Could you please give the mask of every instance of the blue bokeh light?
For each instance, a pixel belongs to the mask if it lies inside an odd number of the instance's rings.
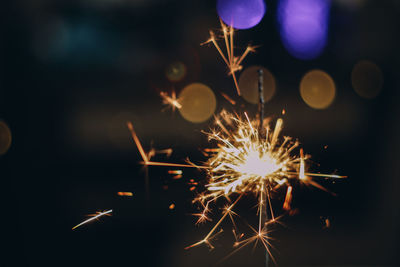
[[[291,55],[299,59],[308,60],[318,57],[323,51],[326,45],[328,36],[330,1],[328,0],[280,0],[278,7],[278,19],[280,30],[281,39],[285,47]]]
[[[219,16],[225,24],[237,29],[248,29],[253,27],[257,25],[262,19],[266,11],[266,6],[264,0],[217,0],[217,11]]]

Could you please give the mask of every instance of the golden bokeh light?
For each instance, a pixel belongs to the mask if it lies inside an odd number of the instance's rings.
[[[8,150],[10,148],[12,139],[11,132],[8,126],[4,121],[0,121],[0,155],[4,155]]]
[[[248,102],[253,104],[257,104],[259,100],[258,93],[258,70],[261,69],[263,70],[264,100],[266,102],[272,99],[275,93],[276,89],[276,82],[274,77],[270,71],[265,68],[261,66],[251,66],[243,71],[239,79],[239,86],[241,93],[242,97]]]
[[[335,97],[335,90],[336,92],[335,84],[333,80],[330,75],[325,72],[321,70],[311,70],[303,76],[300,85],[300,93],[302,98],[306,104],[315,109],[324,109],[331,105]]]
[[[181,81],[186,75],[186,67],[184,63],[178,61],[170,64],[166,69],[165,74],[168,80],[172,82],[174,82]]]
[[[351,80],[353,88],[356,92],[356,93],[362,97],[371,99],[377,96],[381,92],[383,84],[383,75],[380,69],[377,65],[372,62],[366,60],[362,60],[357,63],[353,68],[351,75]]]
[[[205,121],[210,118],[213,114],[216,108],[216,98],[214,92],[207,86],[201,83],[192,83],[184,88],[179,95],[178,100],[182,107],[179,110],[179,111],[183,118],[191,122],[196,123],[200,123]]]

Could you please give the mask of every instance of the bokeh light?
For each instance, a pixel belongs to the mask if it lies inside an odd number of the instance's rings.
[[[166,76],[169,81],[174,82],[181,81],[186,75],[186,67],[184,63],[178,61],[172,63],[167,67],[165,72]]]
[[[336,92],[335,84],[333,80],[330,75],[323,71],[319,70],[312,70],[305,74],[302,79],[300,85],[300,93],[302,98],[306,104],[315,109],[324,109],[331,105],[335,97],[335,90]]]
[[[266,6],[264,0],[245,0],[247,1],[239,0],[217,0],[217,11],[219,16],[224,23],[237,29],[248,29],[253,27],[257,25],[262,19],[264,15],[266,10]]]
[[[352,85],[357,94],[362,97],[371,99],[377,96],[381,92],[383,84],[383,76],[382,72],[378,66],[374,63],[366,60],[362,60],[357,63],[353,68],[351,75],[351,79]]]
[[[322,52],[327,43],[328,33],[329,18],[330,2],[326,0],[280,0],[278,7],[278,19],[280,27],[280,31],[281,39],[285,47],[290,54],[298,59],[307,60],[313,59],[319,56]]]
[[[0,155],[4,155],[9,149],[10,148],[12,139],[11,132],[8,126],[4,121],[0,121]]]
[[[258,90],[258,70],[261,69],[263,70],[264,100],[266,102],[272,99],[275,93],[276,89],[276,84],[275,79],[271,72],[265,68],[261,66],[251,66],[244,70],[241,74],[239,80],[239,87],[241,91],[241,96],[248,102],[256,105],[259,101]]]
[[[207,86],[201,83],[192,83],[184,88],[180,93],[178,99],[179,102],[182,106],[179,111],[183,118],[190,122],[197,123],[203,122],[210,118],[213,114],[216,108],[216,98],[214,92]]]

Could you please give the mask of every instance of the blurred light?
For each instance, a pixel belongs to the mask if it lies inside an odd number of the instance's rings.
[[[333,101],[335,97],[335,85],[333,80],[329,74],[320,70],[312,70],[305,74],[301,81],[300,86],[300,93],[302,98],[306,104],[313,108],[318,109],[324,109],[328,107]]]
[[[0,155],[4,155],[8,150],[10,148],[12,139],[11,132],[8,126],[4,121],[0,121]]]
[[[280,33],[282,41],[285,47],[291,55],[299,59],[306,60],[313,59],[319,56],[322,52],[327,42],[328,32],[329,17],[330,1],[326,0],[280,0],[278,7],[278,19],[280,27]]]
[[[377,65],[372,62],[366,60],[362,60],[357,63],[353,68],[351,78],[352,85],[357,94],[362,97],[370,99],[375,97],[381,92],[383,84],[383,75],[380,69]]]
[[[217,0],[217,11],[219,16],[223,21],[224,23],[237,29],[246,29],[251,28],[257,25],[262,19],[264,15],[266,10],[266,6],[264,0],[245,0],[247,1],[239,0]]]
[[[240,76],[239,81],[239,89],[240,87],[242,97],[248,102],[256,105],[259,101],[258,90],[258,70],[261,69],[263,70],[264,99],[265,102],[271,100],[275,93],[276,89],[276,84],[275,79],[271,72],[265,68],[261,66],[251,66],[243,71]]]
[[[180,62],[172,62],[167,68],[165,73],[168,80],[172,82],[175,82],[180,81],[185,77],[186,73],[186,67],[184,63]]]
[[[131,192],[118,192],[117,194],[120,196],[124,196],[129,197],[133,196],[133,193]]]
[[[173,202],[171,205],[170,203],[169,209],[171,210],[175,208],[175,204]]]
[[[215,95],[211,89],[207,86],[203,84],[199,83],[192,83],[184,88],[179,95],[178,100],[182,106],[179,111],[183,118],[189,121],[194,123],[198,123],[203,122],[210,118],[214,112],[216,108],[216,99]]]
[[[174,174],[181,175],[183,173],[182,170],[168,170],[168,174]]]

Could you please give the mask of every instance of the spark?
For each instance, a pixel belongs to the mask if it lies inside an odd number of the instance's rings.
[[[223,51],[217,41],[218,39],[213,31],[210,31],[210,38],[205,42],[201,43],[201,45],[212,43],[217,50],[219,54],[228,68],[229,72],[233,79],[237,93],[240,97],[241,94],[237,80],[236,72],[241,70],[243,68],[241,64],[248,54],[255,51],[256,47],[254,46],[248,45],[243,53],[238,57],[235,56],[234,51],[234,29],[231,27],[226,25],[220,20],[222,34],[221,38],[223,38],[225,45],[226,55]],[[231,104],[232,102],[227,99]]]
[[[204,243],[208,244],[211,248],[212,247],[209,241],[213,236],[213,234],[217,229],[222,222],[223,222],[225,218],[229,213],[232,208],[233,208],[243,195],[242,193],[236,200],[235,202],[225,209],[224,210],[223,216],[220,219],[213,227],[205,237],[205,238],[198,242],[185,248],[186,249],[188,249],[192,247],[197,246]]]
[[[173,151],[172,148],[165,149],[161,150],[157,150],[153,148],[152,147],[148,153],[147,152],[147,157],[150,161],[150,159],[158,154],[164,154],[167,156],[165,157],[170,157]]]
[[[168,174],[172,174],[173,175],[173,179],[181,179],[183,177],[182,173],[183,175],[183,171],[181,170],[168,170]]]
[[[291,209],[290,206],[292,199],[292,191],[293,187],[292,186],[288,186],[286,195],[285,200],[283,205],[283,209],[285,210],[289,210]]]
[[[168,170],[168,172],[169,174],[182,175],[183,171],[182,173],[182,170]]]
[[[217,152],[220,150],[217,148],[205,148],[204,151],[207,152]]]
[[[146,166],[159,166],[176,167],[180,167],[201,168],[207,168],[204,166],[199,166],[189,162],[190,164],[169,163],[163,162],[158,162],[150,161],[149,157],[148,156],[144,150],[142,145],[134,129],[132,122],[127,121],[127,126],[131,133],[132,138],[134,141],[138,149],[143,161],[142,163]]]
[[[169,94],[166,92],[161,91],[160,93],[160,97],[161,97],[163,101],[162,102],[163,104],[168,106],[171,107],[172,111],[174,112],[176,108],[181,110],[182,106],[179,102],[180,101],[176,98],[176,94],[175,91],[172,91],[171,95],[167,95]]]
[[[120,196],[127,196],[128,197],[133,196],[133,193],[131,192],[118,192],[117,194]]]
[[[331,224],[329,219],[327,217],[325,220],[325,228],[330,228],[330,226]]]
[[[103,216],[111,216],[111,214],[113,210],[111,208],[110,210],[101,212],[97,212],[94,214],[87,215],[92,217],[80,223],[72,228],[72,230],[73,230],[83,225],[99,218]]]
[[[222,92],[221,93],[221,94],[230,104],[235,105],[236,105],[236,101],[231,98],[231,97],[226,94]]]
[[[196,225],[198,224],[205,223],[207,221],[212,221],[212,219],[211,219],[207,216],[210,211],[208,207],[209,203],[209,202],[205,205],[203,205],[204,208],[202,212],[200,213],[195,213],[191,215],[198,217],[199,217],[197,221],[196,220]]]

